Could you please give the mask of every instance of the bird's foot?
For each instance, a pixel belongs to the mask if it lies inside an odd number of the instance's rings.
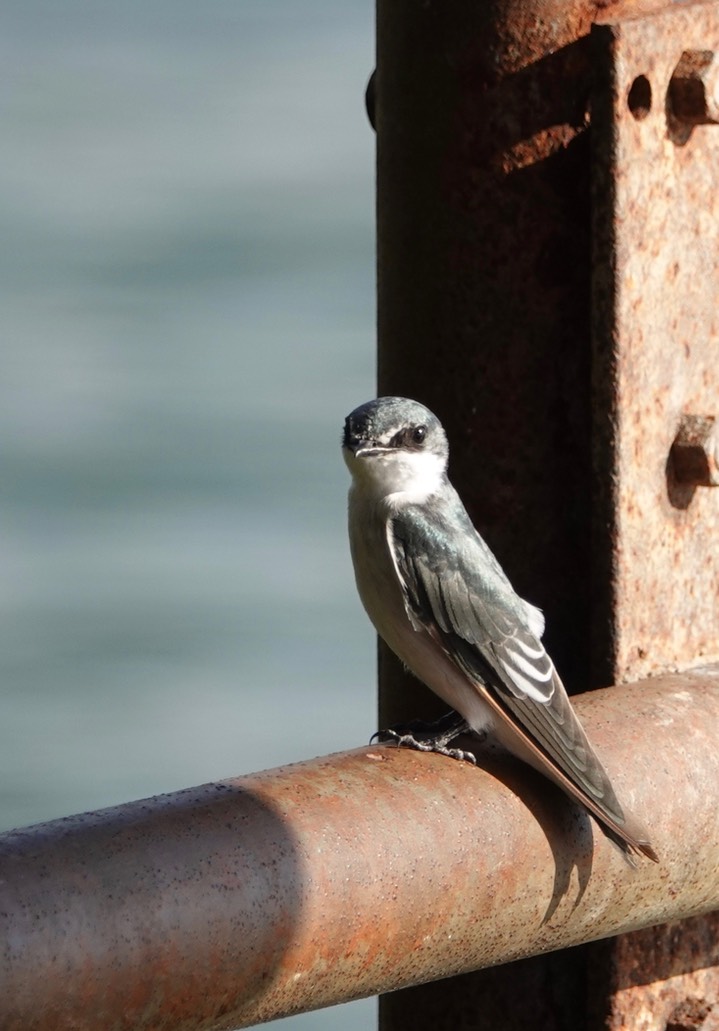
[[[393,741],[400,747],[407,747],[426,752],[434,752],[455,759],[466,761],[476,765],[476,758],[473,753],[462,749],[449,747],[452,741],[462,734],[469,733],[473,730],[463,717],[451,710],[444,716],[433,722],[416,720],[378,731],[373,736],[371,741],[376,740],[381,743]]]

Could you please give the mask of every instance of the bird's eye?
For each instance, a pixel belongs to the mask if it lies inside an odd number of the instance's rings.
[[[427,427],[423,425],[415,426],[412,432],[412,439],[413,443],[418,444],[422,444],[426,437],[427,431]]]

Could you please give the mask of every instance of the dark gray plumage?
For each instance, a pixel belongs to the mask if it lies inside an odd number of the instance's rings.
[[[628,852],[636,851],[656,860],[656,855],[642,830],[624,813],[604,769],[581,726],[541,639],[545,623],[540,611],[518,597],[492,553],[474,527],[458,495],[446,477],[448,447],[443,428],[435,416],[418,402],[395,397],[376,399],[352,411],[345,423],[343,454],[353,477],[349,501],[350,542],[360,598],[378,631],[404,663],[479,732],[492,731],[503,745],[543,772],[592,812],[606,832]]]

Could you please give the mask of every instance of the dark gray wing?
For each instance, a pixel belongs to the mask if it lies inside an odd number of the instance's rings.
[[[560,679],[536,632],[533,609],[518,597],[485,543],[475,530],[455,492],[446,502],[432,500],[431,520],[419,505],[395,514],[388,525],[388,540],[404,593],[406,610],[415,628],[429,632],[496,713],[510,725],[541,765],[551,770],[557,780],[629,846],[649,854],[646,842],[633,837],[605,770],[593,750],[575,714]]]

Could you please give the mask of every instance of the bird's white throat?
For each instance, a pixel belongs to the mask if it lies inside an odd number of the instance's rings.
[[[345,460],[352,474],[355,488],[377,501],[385,499],[392,505],[415,504],[422,503],[443,485],[447,459],[430,451],[392,450],[358,458],[345,448]]]

